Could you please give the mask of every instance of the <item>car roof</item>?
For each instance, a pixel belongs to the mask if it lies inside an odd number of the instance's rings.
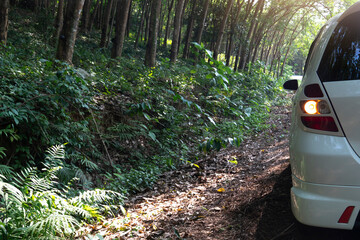
[[[338,20],[338,22],[342,21],[344,18],[352,14],[352,13],[359,12],[360,10],[360,1],[359,1],[355,3],[350,7],[342,14],[341,15]]]

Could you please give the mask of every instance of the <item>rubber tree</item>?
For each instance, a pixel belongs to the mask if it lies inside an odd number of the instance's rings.
[[[184,5],[185,0],[178,0],[175,13],[174,24],[173,36],[171,49],[170,60],[171,63],[175,63],[177,58],[178,52],[179,40],[181,24],[182,16],[182,12]]]
[[[196,33],[194,41],[200,44],[201,42],[203,31],[205,27],[206,17],[207,17],[210,1],[211,0],[204,0],[204,2],[200,18],[197,25]]]
[[[3,42],[1,43],[6,44],[7,40],[8,24],[9,23],[8,20],[9,4],[9,0],[1,0],[0,3],[0,42]]]
[[[109,24],[111,16],[111,12],[113,5],[114,0],[108,0],[108,1],[105,12],[103,18],[103,22],[101,35],[100,46],[101,48],[105,47],[109,28]]]
[[[169,3],[168,8],[167,18],[165,30],[165,34],[163,44],[164,47],[168,46],[167,45],[168,36],[171,17],[171,12],[173,7],[174,1],[175,0],[169,0],[168,3]]]
[[[125,36],[127,23],[131,0],[118,0],[116,16],[115,36],[114,40],[111,54],[111,58],[120,58],[122,54],[123,44]]]
[[[56,41],[59,39],[60,35],[60,33],[63,27],[64,17],[64,0],[59,0],[58,5],[57,15],[56,16],[54,25],[55,29],[54,37]]]
[[[89,29],[90,17],[90,13],[92,0],[85,0],[82,13],[81,20],[81,29],[83,32],[87,32]]]
[[[60,35],[57,48],[56,57],[57,59],[68,62],[68,63],[72,64],[72,60],[77,33],[79,21],[82,9],[84,4],[84,0],[73,0],[67,2],[64,20],[64,24],[62,29]]]
[[[230,31],[228,39],[228,47],[226,53],[226,66],[228,66],[230,65],[230,61],[233,50],[234,44],[234,38],[236,26],[237,23],[240,15],[240,11],[242,10],[242,7],[245,2],[245,0],[237,0],[237,3],[234,16],[232,18],[230,26]]]
[[[225,29],[228,17],[233,4],[234,0],[228,0],[226,8],[218,31],[217,38],[215,45],[214,52],[213,56],[215,60],[217,60],[221,45]]]
[[[158,28],[159,20],[161,4],[161,0],[153,0],[152,2],[150,19],[149,28],[149,36],[146,48],[145,59],[145,65],[149,67],[154,67],[156,64],[156,54],[157,48]]]
[[[197,2],[197,0],[193,0],[192,5],[191,12],[188,21],[186,33],[184,41],[183,57],[186,58],[188,58],[189,57],[190,43],[193,30],[195,17]]]

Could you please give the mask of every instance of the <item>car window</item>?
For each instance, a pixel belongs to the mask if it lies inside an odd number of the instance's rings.
[[[330,38],[324,53],[317,72],[322,82],[349,80],[355,80],[360,79],[360,27],[359,23],[360,19],[360,12],[356,12],[346,17],[337,25]]]
[[[324,25],[320,30],[316,37],[312,43],[310,47],[309,52],[306,59],[304,67],[304,74],[305,74],[308,67],[308,65],[311,59],[312,59],[314,47],[317,42],[318,42],[319,36],[321,36],[323,31],[324,31],[325,27]]]

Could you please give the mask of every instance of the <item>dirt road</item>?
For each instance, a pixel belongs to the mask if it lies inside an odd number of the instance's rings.
[[[291,213],[290,203],[291,174],[289,165],[288,144],[288,133],[290,122],[290,110],[275,108],[272,113],[268,123],[270,127],[256,136],[245,140],[239,148],[227,149],[212,154],[178,170],[164,174],[156,184],[154,190],[139,194],[131,198],[126,206],[127,215],[105,221],[102,226],[95,226],[94,234],[99,233],[106,239],[208,239],[224,240],[235,239],[247,240],[312,239],[360,239],[360,233],[353,231],[344,231],[306,227],[298,224]]]

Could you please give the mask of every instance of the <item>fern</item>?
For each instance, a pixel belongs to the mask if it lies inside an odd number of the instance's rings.
[[[56,170],[56,175],[58,178],[59,182],[67,184],[72,181],[75,177],[75,174],[74,169],[70,168],[66,166],[60,168]]]
[[[93,217],[94,217],[94,215],[83,207],[84,206],[73,206],[75,205],[68,204],[68,206],[66,208],[67,212],[73,216],[77,216],[83,219],[89,219]]]
[[[0,175],[8,176],[12,176],[14,172],[13,171],[11,167],[4,165],[0,165]]]
[[[33,182],[34,178],[37,178],[37,169],[33,167],[29,167],[24,169],[19,173],[15,173],[13,179],[12,178],[13,182],[14,186],[15,186],[20,189],[26,186],[27,187],[31,187]]]
[[[93,207],[89,205],[84,204],[82,207],[83,207],[83,209],[89,213],[90,213],[91,217],[96,218],[98,222],[99,221],[102,220],[104,218],[100,213],[98,210],[98,208]]]
[[[75,204],[80,202],[85,203],[92,205],[107,202],[111,202],[111,200],[121,199],[124,197],[121,194],[110,190],[94,189],[96,190],[89,190],[81,193],[80,192],[78,196],[74,197],[69,200],[71,203]]]
[[[59,180],[65,184],[71,181],[75,178],[77,178],[83,186],[86,189],[91,187],[92,183],[84,173],[83,168],[92,171],[100,170],[99,169],[98,165],[87,158],[83,156],[76,155],[72,156],[72,164],[67,164],[64,162],[65,156],[65,144],[61,145],[56,145],[50,148],[46,152],[47,154],[46,159],[44,164],[45,168],[48,172],[52,172],[54,176],[58,177]]]
[[[54,174],[58,175],[65,170],[77,177],[86,178],[85,174],[80,168],[73,166],[76,172],[66,167],[63,161],[65,156],[64,145],[58,145],[48,149],[46,158],[47,164],[41,173],[34,167],[27,167],[18,173],[14,173],[11,168],[0,164],[0,207],[0,220],[0,239],[68,239],[71,235],[78,227],[81,221],[93,219],[101,220],[103,218],[102,214],[118,207],[123,198],[123,196],[115,192],[97,189],[78,193],[68,185],[65,191],[54,187],[60,185]],[[76,194],[76,196],[69,197],[69,193]],[[92,168],[96,168],[88,163],[83,162]]]
[[[61,167],[65,164],[63,164],[63,159],[65,159],[65,148],[64,144],[60,145],[56,145],[51,147],[46,151],[47,155],[45,161],[45,165],[48,169],[56,167]]]
[[[75,230],[79,225],[79,223],[73,216],[61,214],[57,212],[50,215],[44,219],[40,221],[37,222],[29,227],[28,227],[26,232],[29,236],[33,237],[46,236],[52,236],[56,234],[54,233],[61,233],[62,237],[66,236],[74,232]]]
[[[5,202],[6,205],[13,203],[13,202],[17,204],[21,204],[24,200],[25,199],[23,193],[17,188],[11,184],[4,182],[1,179],[0,182],[0,195]]]
[[[113,133],[115,135],[112,137],[115,137],[121,140],[121,141],[130,140],[137,136],[136,132],[137,132],[135,127],[123,123],[119,123],[114,126],[109,128],[108,127],[108,131]]]
[[[49,148],[46,152],[47,153],[48,153],[47,159],[64,159],[65,157],[65,148],[64,150],[65,144],[60,144],[62,145],[56,145]]]
[[[92,183],[93,182],[89,181],[83,170],[75,166],[74,165],[75,173],[75,178],[80,179],[78,180],[82,183],[83,187],[83,188],[87,189],[91,187]]]
[[[6,152],[6,148],[2,147],[0,147],[0,159],[2,159],[6,157],[5,150]]]
[[[99,166],[95,163],[86,158],[82,158],[84,159],[81,159],[81,163],[84,167],[85,166],[91,170],[99,170]]]

